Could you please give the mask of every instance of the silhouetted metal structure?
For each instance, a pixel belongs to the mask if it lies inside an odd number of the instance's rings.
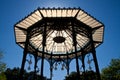
[[[80,59],[82,64],[82,67],[85,73],[85,63],[84,59],[86,54],[92,53],[96,71],[99,80],[100,80],[100,74],[97,61],[95,48],[99,46],[103,41],[103,38],[104,26],[101,22],[97,20],[93,17],[91,16],[83,10],[79,8],[39,8],[33,12],[14,25],[16,42],[18,45],[24,49],[22,62],[20,74],[21,76],[21,80],[22,80],[23,76],[23,72],[26,60],[26,57],[28,53],[34,55],[35,61],[34,66],[34,70],[36,74],[37,62],[38,62],[37,58],[39,57],[41,60],[41,76],[45,76],[43,75],[44,65],[44,59],[46,59],[50,64],[50,70],[51,78],[52,80],[52,76],[53,68],[57,69],[56,68],[56,67],[58,63],[62,63],[63,68],[65,66],[67,70],[67,74],[69,75],[69,65],[72,59],[76,59],[76,68],[78,79],[80,78],[80,74],[79,65],[78,59]],[[55,67],[53,66],[55,63]]]

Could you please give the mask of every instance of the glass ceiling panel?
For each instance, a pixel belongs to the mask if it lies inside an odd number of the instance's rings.
[[[80,20],[83,21],[83,19],[87,16],[89,16],[85,13],[84,13],[80,15]]]
[[[67,14],[66,12],[67,16],[68,17],[72,17],[71,12],[72,14],[72,10],[67,10]]]
[[[15,31],[16,41],[18,44],[19,45],[24,48],[24,43],[21,42],[25,42],[27,33],[26,31],[30,32],[30,40],[29,44],[30,44],[32,48],[39,50],[41,52],[42,52],[43,48],[42,44],[43,42],[43,36],[44,32],[43,30],[45,26],[44,20],[45,22],[45,19],[47,24],[46,35],[46,43],[45,49],[44,51],[49,54],[49,55],[46,55],[46,57],[50,57],[51,52],[52,53],[56,55],[57,54],[64,54],[68,53],[70,58],[74,58],[75,56],[75,54],[70,54],[72,53],[76,52],[75,51],[73,44],[73,33],[72,26],[74,26],[70,23],[72,23],[72,18],[76,19],[74,27],[75,27],[75,31],[77,44],[77,51],[81,50],[81,48],[84,48],[90,41],[90,39],[88,37],[89,31],[87,30],[91,29],[93,30],[92,33],[93,38],[95,47],[99,46],[103,40],[103,35],[104,27],[102,23],[97,20],[93,17],[86,13],[86,12],[79,8],[80,9],[70,8],[66,8],[60,9],[62,8],[54,9],[56,8],[49,9],[51,8],[44,9],[38,9],[33,12],[29,15],[20,21],[15,25]],[[55,58],[59,58],[59,56],[52,56]],[[38,53],[39,56],[41,56],[41,54],[43,53]],[[47,22],[46,18],[49,18],[48,22]],[[78,55],[81,55],[81,53],[78,53]],[[65,24],[62,24],[62,20],[63,22]],[[84,24],[88,26],[83,26]],[[69,19],[67,22],[67,18]],[[43,23],[40,22],[44,21],[43,22]],[[44,19],[42,18],[45,17]],[[59,18],[62,17],[61,19]],[[55,21],[53,20],[56,19]],[[85,49],[87,49],[86,47]],[[63,57],[65,56],[61,56]],[[43,21],[40,21],[41,20]],[[35,24],[37,25],[34,25]],[[30,27],[32,28],[29,28]],[[60,28],[61,27],[63,28]],[[89,49],[88,50],[89,52]]]
[[[74,17],[75,17],[76,13],[77,15],[78,10],[72,10],[72,12],[71,16]]]
[[[89,24],[92,28],[96,27],[97,24],[100,24],[95,20],[91,20],[93,21],[88,22],[88,26]]]
[[[16,42],[25,42],[26,38],[26,36],[25,31],[18,29],[20,28],[15,27],[16,37]]]
[[[33,24],[37,22],[37,21],[39,21],[32,16],[27,17],[33,22]]]
[[[80,10],[77,17],[80,18],[82,14],[83,15],[84,14],[83,10]]]
[[[84,23],[88,22],[86,21],[90,19],[90,16],[87,15],[87,16],[81,19],[81,21],[83,21]]]
[[[103,40],[103,29],[104,31],[103,25],[102,27],[96,30],[93,35],[93,39],[94,41],[98,41],[102,42]]]
[[[52,11],[50,10],[46,10],[47,17],[52,17]]]
[[[98,22],[97,22],[93,24],[90,25],[94,27],[101,26],[102,26],[102,24]]]
[[[85,37],[78,34],[76,37],[77,39],[78,44],[81,48],[85,46],[85,43],[86,45],[89,41],[89,39]]]
[[[27,19],[26,19],[22,22],[26,24],[26,27],[24,28],[26,28],[32,25],[32,24],[27,21]]]
[[[27,29],[25,28],[29,27],[23,22],[20,22],[20,23],[15,26],[17,26],[23,28]]]
[[[72,43],[71,39],[67,33],[63,30],[64,31],[54,31],[52,34],[48,36],[46,42],[46,46],[49,52],[52,51],[57,54],[59,53],[66,53],[68,49],[66,48],[70,48],[70,45],[72,48]],[[62,44],[54,42],[53,39],[58,36],[61,36],[65,38],[65,42],[61,43]],[[52,32],[51,30],[50,34]],[[58,53],[57,52],[58,50]]]
[[[17,24],[16,25],[16,26],[27,29],[29,27],[37,22],[42,19],[42,18],[39,12],[37,11],[36,11],[21,21]]]
[[[40,10],[36,10],[34,14],[35,14],[37,19],[40,20],[42,19],[42,17],[39,11]]]
[[[51,15],[52,13],[52,17],[56,17],[57,15],[56,10],[50,10],[52,11]]]
[[[55,17],[61,17],[62,16],[61,12],[62,14],[62,10],[56,10],[57,16]]]
[[[102,23],[101,23],[91,16],[85,12],[81,10],[80,10],[76,18],[79,20],[92,28],[102,25]]]
[[[25,44],[19,43],[18,43],[20,47],[24,48],[25,46]]]
[[[25,21],[26,21],[30,24],[29,27],[34,24],[34,22],[28,18],[26,18]],[[27,26],[27,28],[28,28],[28,27]]]
[[[72,36],[70,32],[66,30],[59,31],[53,30],[55,31],[52,30],[50,31],[49,31],[48,35],[46,37],[46,47],[45,47],[47,52],[50,54],[52,51],[54,55],[55,54],[66,54],[67,52],[71,52],[73,49],[74,51],[72,37],[70,36]],[[34,45],[34,48],[39,49],[41,52],[42,50],[42,36],[40,33],[38,36],[34,37],[31,38],[30,41],[31,44]],[[76,40],[77,38],[77,42],[78,46],[77,44],[78,50],[80,50],[80,48],[84,47],[86,43],[87,44],[89,41],[89,39],[85,37],[80,35],[81,34],[77,34]],[[54,37],[55,38],[60,36],[66,39],[64,40],[66,41],[61,42],[61,43],[54,41]]]
[[[102,43],[94,43],[94,46],[97,47]]]
[[[41,19],[43,18],[39,15],[38,16],[38,12],[37,14],[35,13],[31,15],[36,22],[40,20]],[[39,12],[39,14],[40,14],[40,13]]]
[[[67,15],[67,10],[62,10],[62,17],[66,17]]]
[[[39,35],[30,39],[30,44],[35,45],[33,46],[37,49],[41,49],[42,47],[42,35]]]
[[[42,10],[44,9],[40,10],[39,10],[44,17],[48,17],[47,16],[46,10]]]

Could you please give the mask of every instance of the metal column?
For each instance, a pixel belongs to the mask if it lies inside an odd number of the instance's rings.
[[[22,63],[20,71],[20,80],[24,80],[23,77],[25,64],[27,55],[27,51],[29,42],[29,38],[28,33],[26,37],[25,47],[23,52],[23,56]]]
[[[92,35],[92,30],[90,30],[91,32],[90,31],[91,34],[89,35],[91,44],[92,49],[91,53],[92,51],[92,54],[95,66],[97,75],[97,80],[101,80],[100,73],[98,65],[97,57],[96,56],[96,52],[93,39]]]
[[[44,52],[46,44],[46,22],[44,28],[43,33],[43,41],[42,42],[43,48],[42,53],[43,51],[42,55],[41,66],[41,75],[43,79],[43,75],[44,65]]]
[[[84,74],[83,73],[84,79],[85,80],[86,80],[86,76],[85,72],[86,74],[85,67],[85,60],[84,62],[85,56],[83,49],[82,52],[82,60],[81,58],[83,70]]]
[[[97,79],[100,80],[101,80],[100,73],[97,60],[96,56],[96,52],[94,48],[92,51],[92,53],[94,62],[96,70],[97,75]]]
[[[37,79],[36,76],[37,78],[36,73],[38,71],[36,71],[38,59],[37,61],[37,54],[35,55],[34,56],[35,61],[34,66],[34,79],[36,80]]]
[[[52,56],[52,51],[51,53],[50,64],[50,80],[52,80],[53,72],[53,67]]]
[[[68,56],[68,52],[67,55],[67,64],[66,62],[67,68],[67,75],[69,75],[69,63],[68,58],[69,60]]]
[[[73,41],[73,45],[75,49],[75,53],[76,63],[77,74],[77,78],[79,78],[76,80],[79,80],[80,78],[79,63],[78,61],[77,50],[77,46],[76,35],[75,30],[74,26],[75,28],[73,21],[72,22],[72,31]]]

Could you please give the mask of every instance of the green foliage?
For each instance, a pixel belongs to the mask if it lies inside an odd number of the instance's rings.
[[[120,80],[120,58],[118,59],[112,59],[109,66],[105,68],[102,69],[102,73],[101,74],[102,80]]]
[[[0,73],[5,71],[6,67],[6,64],[1,62],[0,63]]]
[[[20,69],[18,68],[12,68],[14,69],[7,68],[5,72],[4,73],[6,76],[7,80],[18,80],[19,78],[19,73]]]
[[[6,76],[3,72],[1,73],[0,74],[0,80],[7,80],[6,77]]]
[[[95,72],[93,71],[85,71],[87,72],[83,72],[80,76],[80,80],[97,80],[97,77]],[[71,72],[70,75],[65,77],[65,80],[78,80],[77,77],[77,72]]]
[[[8,80],[6,78],[6,74],[5,76],[4,72],[6,68],[6,64],[5,63],[1,61],[3,57],[3,52],[0,51],[0,80]]]
[[[77,72],[71,72],[70,75],[65,77],[65,80],[75,80],[77,77]]]
[[[6,68],[6,64],[5,63],[1,61],[3,57],[3,52],[0,51],[0,73],[4,72]]]
[[[7,80],[19,80],[20,74],[20,68],[12,68],[14,69],[7,68],[5,72],[4,73],[6,76]],[[41,76],[40,75],[36,75],[36,79],[33,78],[35,78],[34,73],[33,71],[29,72],[28,72],[24,70],[24,75],[23,73],[24,79],[25,80],[41,80]],[[42,80],[46,80],[44,76]]]

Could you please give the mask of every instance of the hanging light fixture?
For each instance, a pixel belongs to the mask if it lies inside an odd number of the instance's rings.
[[[29,53],[29,58],[31,59],[26,59],[26,62],[27,60],[29,67],[28,65],[28,70],[32,70],[31,69],[30,65],[32,64],[32,57]]]
[[[90,67],[88,67],[90,71],[92,70],[91,63],[93,59],[90,59],[90,54],[88,54],[87,58],[88,56],[88,61],[87,62],[89,66]]]
[[[29,55],[30,56],[30,60],[24,60],[28,57],[26,57],[29,53],[33,55],[36,53],[37,53],[37,57],[42,58],[41,63],[41,75],[44,76],[43,74],[44,66],[44,59],[48,60],[50,63],[50,67],[52,63],[53,65],[54,63],[54,69],[57,70],[57,66],[59,65],[63,66],[61,68],[61,70],[64,70],[65,66],[65,64],[67,65],[66,67],[69,74],[69,67],[68,63],[71,63],[69,62],[64,64],[62,64],[68,60],[71,60],[76,59],[76,69],[78,74],[79,72],[79,64],[78,57],[82,56],[82,54],[90,54],[88,53],[92,50],[96,71],[98,78],[100,78],[100,74],[96,57],[96,52],[94,51],[96,47],[103,43],[104,25],[98,20],[80,8],[39,8],[37,9],[26,17],[21,20],[14,25],[15,34],[16,42],[18,45],[24,49],[24,53],[23,57],[22,64],[20,72],[20,79],[22,80],[25,63],[25,61],[27,61],[29,65],[28,69],[30,69],[30,65],[32,64],[31,58],[33,57]],[[90,70],[91,68],[90,63],[91,65],[91,60],[88,60],[89,68]],[[76,75],[79,76],[79,74]]]

